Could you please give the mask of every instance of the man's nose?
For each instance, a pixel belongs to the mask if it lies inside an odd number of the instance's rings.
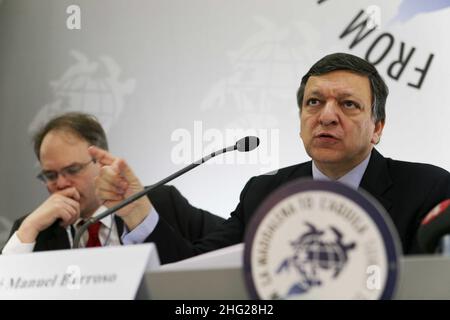
[[[339,111],[337,103],[334,101],[327,101],[323,108],[322,109],[319,116],[319,121],[321,125],[325,126],[334,125],[338,123],[339,121],[339,117],[338,113]]]
[[[64,175],[60,173],[57,178],[56,183],[56,187],[57,185],[58,190],[61,190],[71,186],[71,181],[64,176]]]

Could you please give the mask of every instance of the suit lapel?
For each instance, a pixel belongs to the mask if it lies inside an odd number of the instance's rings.
[[[370,160],[361,182],[360,187],[368,192],[378,200],[388,212],[392,206],[392,200],[389,195],[388,191],[392,185],[392,181],[389,173],[386,159],[374,149],[372,151]]]
[[[299,178],[305,178],[309,177],[312,178],[312,161],[308,161],[297,166],[293,172],[288,176],[288,180],[291,180]]]
[[[389,192],[388,192],[392,185],[392,181],[389,172],[386,159],[375,149],[373,149],[369,163],[361,181],[360,187],[371,194],[373,196],[380,202],[388,212],[392,206],[392,200]],[[288,181],[298,178],[312,177],[312,162],[310,161],[297,166],[296,168],[287,178]]]
[[[123,220],[119,217],[115,215],[114,214],[114,219],[116,224],[118,235],[119,240],[121,245],[123,245],[121,237],[123,232],[124,227],[123,222]]]

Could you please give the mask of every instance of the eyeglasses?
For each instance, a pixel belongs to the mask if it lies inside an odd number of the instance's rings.
[[[48,171],[45,170],[40,172],[37,176],[38,179],[47,184],[50,183],[57,181],[58,177],[60,174],[67,178],[68,177],[74,177],[80,173],[84,168],[92,162],[92,163],[96,163],[96,159],[91,159],[89,162],[81,164],[77,163],[71,165],[64,168],[59,171],[48,170]]]

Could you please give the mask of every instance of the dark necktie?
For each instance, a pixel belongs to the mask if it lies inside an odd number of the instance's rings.
[[[87,242],[86,247],[100,247],[102,246],[99,238],[99,232],[101,224],[101,223],[102,222],[98,221],[88,227],[88,233],[89,237]]]

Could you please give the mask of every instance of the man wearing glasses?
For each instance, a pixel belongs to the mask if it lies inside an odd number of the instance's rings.
[[[96,194],[95,181],[101,170],[100,164],[89,155],[88,148],[92,145],[108,151],[108,146],[104,130],[94,117],[81,113],[68,113],[50,120],[34,137],[34,150],[43,170],[37,176],[45,185],[50,195],[42,204],[31,213],[15,222],[8,242],[3,249],[2,254],[10,254],[72,248],[74,232],[85,220],[106,210]],[[145,241],[154,222],[147,218],[152,211],[156,211],[178,232],[189,241],[193,241],[213,230],[224,219],[194,207],[173,187],[164,186],[149,194],[150,203],[143,199],[120,210],[115,217],[108,216],[90,227],[81,240],[81,247],[89,247],[141,243]],[[130,186],[142,187],[137,179],[131,179],[133,172],[125,172],[128,177],[116,185],[117,201],[130,196],[125,192]],[[138,205],[146,209],[138,212],[132,210]]]

